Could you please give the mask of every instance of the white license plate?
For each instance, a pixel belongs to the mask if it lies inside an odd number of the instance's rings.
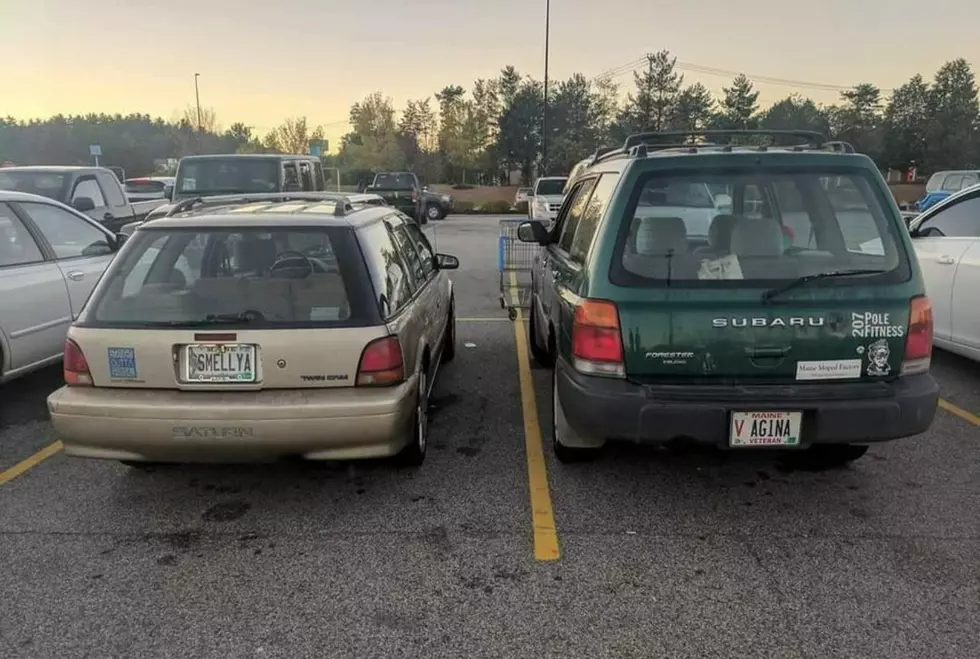
[[[186,347],[184,377],[185,381],[200,383],[250,383],[256,381],[256,346],[247,344],[191,344]]]
[[[730,447],[796,446],[800,445],[800,430],[803,412],[770,411],[768,412],[733,412],[731,417],[730,440]]]

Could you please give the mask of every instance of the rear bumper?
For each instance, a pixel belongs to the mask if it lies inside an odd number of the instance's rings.
[[[721,446],[728,446],[730,416],[732,411],[802,411],[801,445],[845,443],[872,443],[916,435],[928,429],[934,417],[938,401],[938,383],[928,374],[905,377],[892,382],[849,384],[719,386],[715,385],[652,386],[618,380],[580,375],[565,362],[559,360],[555,374],[558,393],[566,420],[578,436],[591,447],[613,439],[647,443],[661,443],[680,438]]]
[[[295,456],[307,459],[348,459],[382,457],[397,454],[409,439],[415,404],[415,378],[398,387],[378,389],[357,388],[234,392],[192,392],[101,388],[63,387],[49,396],[48,405],[55,433],[69,455],[109,459],[190,462],[262,461]]]

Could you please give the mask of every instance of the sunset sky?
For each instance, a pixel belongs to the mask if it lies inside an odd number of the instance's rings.
[[[286,117],[306,115],[312,124],[323,124],[332,146],[346,130],[349,106],[375,90],[383,91],[400,107],[406,99],[428,97],[449,83],[469,87],[476,78],[493,77],[507,63],[539,78],[543,76],[545,0],[377,0],[360,2],[331,0],[165,0],[0,0],[0,114],[23,118],[86,112],[140,112],[171,119],[194,101],[194,72],[200,73],[201,104],[214,109],[224,127],[241,120],[261,135]],[[960,56],[980,66],[980,0],[676,0],[551,0],[551,78],[563,78],[577,71],[591,77],[620,67],[664,47],[679,59],[687,83],[700,81],[717,94],[731,80],[728,71],[843,87],[869,80],[888,90],[920,72],[929,79],[944,61]],[[827,104],[838,99],[835,89],[756,82],[764,106],[795,91]],[[626,69],[615,76],[625,92],[632,86],[631,74]],[[717,73],[696,72],[691,66],[723,70]]]

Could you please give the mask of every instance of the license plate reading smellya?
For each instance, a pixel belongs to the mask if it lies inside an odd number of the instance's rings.
[[[243,383],[254,382],[256,378],[256,351],[254,345],[242,344],[193,344],[186,347],[185,370],[185,380],[190,382],[209,383]]]
[[[731,421],[730,442],[731,447],[796,446],[800,444],[800,430],[803,412],[770,411],[768,412],[733,412]]]

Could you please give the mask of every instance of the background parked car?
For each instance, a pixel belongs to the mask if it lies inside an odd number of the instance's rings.
[[[167,199],[165,193],[169,185],[170,188],[174,187],[175,177],[143,177],[139,178],[132,178],[126,180],[123,187],[130,201],[162,200]]]
[[[980,183],[980,170],[962,170],[958,171],[943,171],[937,172],[931,176],[927,183],[925,196],[916,203],[916,209],[920,212],[925,211],[944,199],[959,191]]]
[[[0,191],[0,383],[57,361],[61,357],[68,327],[78,314],[122,241],[99,223],[63,204],[46,197],[16,192]]]
[[[529,202],[529,217],[534,220],[542,221],[547,223],[553,221],[557,214],[564,197],[563,191],[568,177],[541,177],[535,181],[532,197]]]

